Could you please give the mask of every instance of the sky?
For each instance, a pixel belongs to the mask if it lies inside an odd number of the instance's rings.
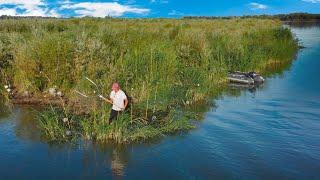
[[[184,16],[229,16],[265,14],[274,14],[298,12],[320,13],[320,0],[90,0],[92,1],[86,0],[0,0],[0,15],[21,16],[74,17],[83,17],[85,16],[100,17],[110,16],[115,17],[128,17],[153,18],[157,17],[176,18]]]

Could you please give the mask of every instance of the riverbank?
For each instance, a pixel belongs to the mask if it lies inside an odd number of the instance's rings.
[[[211,98],[219,96],[224,88],[227,72],[234,70],[249,71],[253,70],[263,74],[268,74],[269,65],[285,64],[291,61],[296,53],[298,46],[289,29],[282,27],[281,21],[252,19],[234,20],[167,20],[157,19],[147,20],[103,19],[85,18],[83,19],[47,19],[1,20],[0,31],[4,33],[0,36],[1,48],[1,82],[13,86],[17,94],[25,94],[43,96],[52,88],[62,92],[64,101],[59,108],[51,108],[40,115],[39,121],[45,138],[55,141],[69,140],[65,133],[70,131],[87,139],[102,141],[115,141],[119,143],[125,142],[140,141],[190,129],[194,127],[193,120],[200,119],[204,113],[194,110],[198,103],[207,104]],[[125,115],[118,121],[109,127],[107,122],[110,106],[97,99],[95,91],[105,95],[109,94],[110,84],[117,80],[133,102]],[[84,78],[89,77],[97,83],[99,87],[95,87]],[[90,98],[81,97],[75,91],[83,93]],[[85,110],[86,115],[79,116],[79,110]],[[40,99],[35,96],[31,96],[27,98]],[[76,102],[80,106],[73,106]],[[63,119],[69,120],[64,123]]]

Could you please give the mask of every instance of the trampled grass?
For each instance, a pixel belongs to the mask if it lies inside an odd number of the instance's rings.
[[[227,72],[233,70],[250,71],[254,70],[264,74],[269,72],[268,64],[275,62],[289,62],[293,59],[298,47],[296,42],[289,29],[282,27],[281,22],[276,20],[248,19],[215,20],[137,19],[109,19],[83,18],[81,19],[41,19],[1,20],[0,27],[0,51],[1,83],[9,82],[20,92],[27,91],[34,94],[41,94],[53,86],[62,91],[69,102],[79,102],[91,113],[81,122],[77,123],[78,129],[84,137],[97,140],[123,142],[138,141],[160,136],[176,131],[192,128],[189,119],[183,116],[170,116],[174,110],[191,111],[188,107],[198,103],[210,100],[210,97],[217,96],[221,91]],[[126,116],[109,127],[107,121],[110,107],[101,102],[93,95],[94,87],[83,77],[89,77],[97,82],[100,91],[107,96],[110,91],[110,85],[116,81],[120,83],[128,96],[132,97],[131,106]],[[59,139],[64,129],[59,129],[61,123],[48,122],[44,120],[42,126],[49,138]],[[73,91],[78,90],[90,96],[87,100]],[[150,120],[156,115],[156,123]],[[52,119],[47,115],[41,119]],[[74,112],[78,110],[70,108]],[[50,131],[45,129],[55,129]]]

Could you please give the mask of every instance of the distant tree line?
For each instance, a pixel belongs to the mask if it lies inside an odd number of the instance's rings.
[[[233,16],[186,16],[182,18],[185,19],[245,19],[249,18],[264,19],[279,19],[282,21],[293,21],[297,22],[314,21],[320,22],[320,14],[300,13],[290,13],[292,14],[287,14],[267,15],[266,14],[260,15],[253,15]],[[2,15],[1,17],[0,15],[0,19],[60,19],[56,17],[51,17],[31,16],[12,16]],[[105,17],[105,19],[111,19],[114,17],[108,16]],[[87,16],[83,18],[93,18]],[[100,19],[102,18],[97,18]]]
[[[289,14],[285,14],[269,15],[253,15],[235,16],[186,16],[182,18],[184,19],[244,19],[248,18],[267,19],[279,19],[282,21],[320,21],[320,14],[299,13],[298,13],[293,13]]]

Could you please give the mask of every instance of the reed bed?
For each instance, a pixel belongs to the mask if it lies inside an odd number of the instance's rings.
[[[251,19],[213,20],[164,19],[109,19],[83,18],[81,19],[41,19],[1,20],[0,27],[0,51],[1,83],[11,83],[19,93],[27,91],[35,95],[44,93],[50,88],[54,87],[62,91],[69,102],[80,102],[90,114],[79,118],[76,124],[77,131],[85,138],[106,141],[126,142],[139,141],[193,128],[194,124],[190,120],[198,119],[201,115],[191,107],[200,102],[208,102],[211,98],[220,94],[228,71],[236,70],[247,71],[255,71],[265,74],[269,71],[269,65],[275,62],[291,62],[298,48],[297,43],[289,29],[282,27],[281,21],[273,20]],[[102,94],[108,96],[112,82],[118,81],[124,90],[131,99],[130,108],[126,114],[110,126],[106,123],[110,107],[97,99],[93,92],[95,88],[83,77],[89,77],[96,81]],[[59,139],[64,137],[53,135],[64,131],[59,129],[61,123],[48,124],[57,120],[46,114],[41,120],[43,129],[56,129],[46,133],[49,138]],[[87,99],[80,96],[73,91],[78,90],[88,95]],[[77,110],[69,106],[71,114],[77,114]]]

